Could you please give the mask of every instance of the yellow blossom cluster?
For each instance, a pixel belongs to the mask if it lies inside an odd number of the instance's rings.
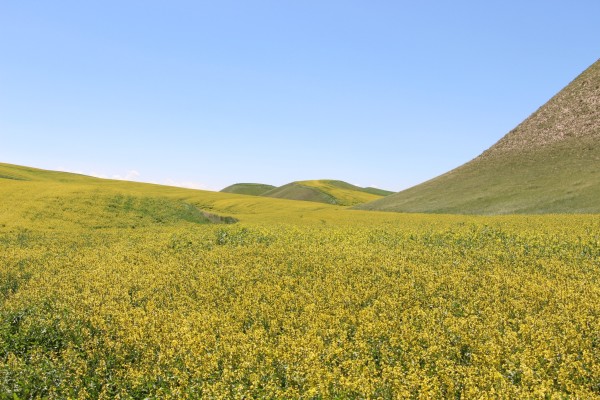
[[[311,399],[600,398],[600,218],[596,216],[492,217],[414,216],[327,210],[305,218],[301,215],[225,225],[198,224],[193,221],[115,228],[100,226],[70,231],[6,227],[0,231],[0,399],[43,398],[203,398],[212,399],[293,398]]]

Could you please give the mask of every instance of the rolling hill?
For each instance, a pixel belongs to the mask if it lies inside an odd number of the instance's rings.
[[[264,184],[254,183],[238,183],[228,186],[220,191],[223,192],[283,199],[315,202],[336,205],[347,206],[351,206],[375,200],[388,195],[393,194],[393,192],[381,189],[370,187],[365,188],[356,186],[340,180],[306,180],[304,181],[295,181],[279,187]]]
[[[275,186],[266,184],[254,183],[236,183],[225,188],[220,191],[224,193],[231,193],[248,195],[259,196],[271,190],[276,188]]]
[[[363,188],[338,180],[309,180],[293,182],[271,190],[263,194],[263,196],[275,198],[318,202],[346,206],[356,205],[374,200],[391,193],[380,189],[370,188]]]
[[[475,159],[443,175],[398,193],[357,207],[361,209],[403,212],[482,214],[542,213],[600,213],[600,59],[523,122]]]
[[[321,221],[324,217],[318,212],[331,213],[342,209],[334,205],[198,190],[144,183],[104,179],[71,173],[52,171],[10,164],[0,163],[0,228],[13,229],[31,229],[66,230],[120,228],[135,229],[159,225],[168,226],[195,224],[229,223],[239,220],[265,222],[281,219],[280,215],[285,214],[287,219],[300,218],[304,221]]]

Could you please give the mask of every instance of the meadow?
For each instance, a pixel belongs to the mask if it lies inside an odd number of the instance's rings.
[[[600,215],[499,216],[487,217],[385,213],[350,210],[338,206],[97,180],[65,174],[42,179],[41,173],[5,172],[0,188],[3,200],[0,210],[0,399],[53,398],[197,398],[230,399],[259,398],[345,399],[516,398],[600,398]],[[235,217],[237,224],[213,223],[197,210]]]

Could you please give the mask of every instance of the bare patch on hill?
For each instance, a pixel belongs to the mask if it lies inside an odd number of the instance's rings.
[[[593,137],[600,137],[600,60],[598,60],[566,87],[519,125],[482,154],[480,158],[500,155],[509,152],[521,152],[545,146],[572,138]]]

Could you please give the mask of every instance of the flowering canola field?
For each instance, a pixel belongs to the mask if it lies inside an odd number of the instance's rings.
[[[74,235],[63,232],[6,230],[0,234],[0,390],[3,398],[385,398],[600,398],[600,217],[594,216],[499,217],[377,216],[372,224],[353,223],[351,218],[308,223],[240,223],[233,225],[200,225],[189,223],[133,229],[83,230]]]
[[[124,183],[82,184],[35,183],[15,180],[0,185],[4,201],[0,206],[0,399],[62,398],[139,399],[197,398],[218,399],[279,398],[323,399],[600,398],[600,215],[483,217],[371,213],[330,206],[144,186],[127,189]],[[231,225],[206,223],[193,205],[236,217],[240,222]]]

